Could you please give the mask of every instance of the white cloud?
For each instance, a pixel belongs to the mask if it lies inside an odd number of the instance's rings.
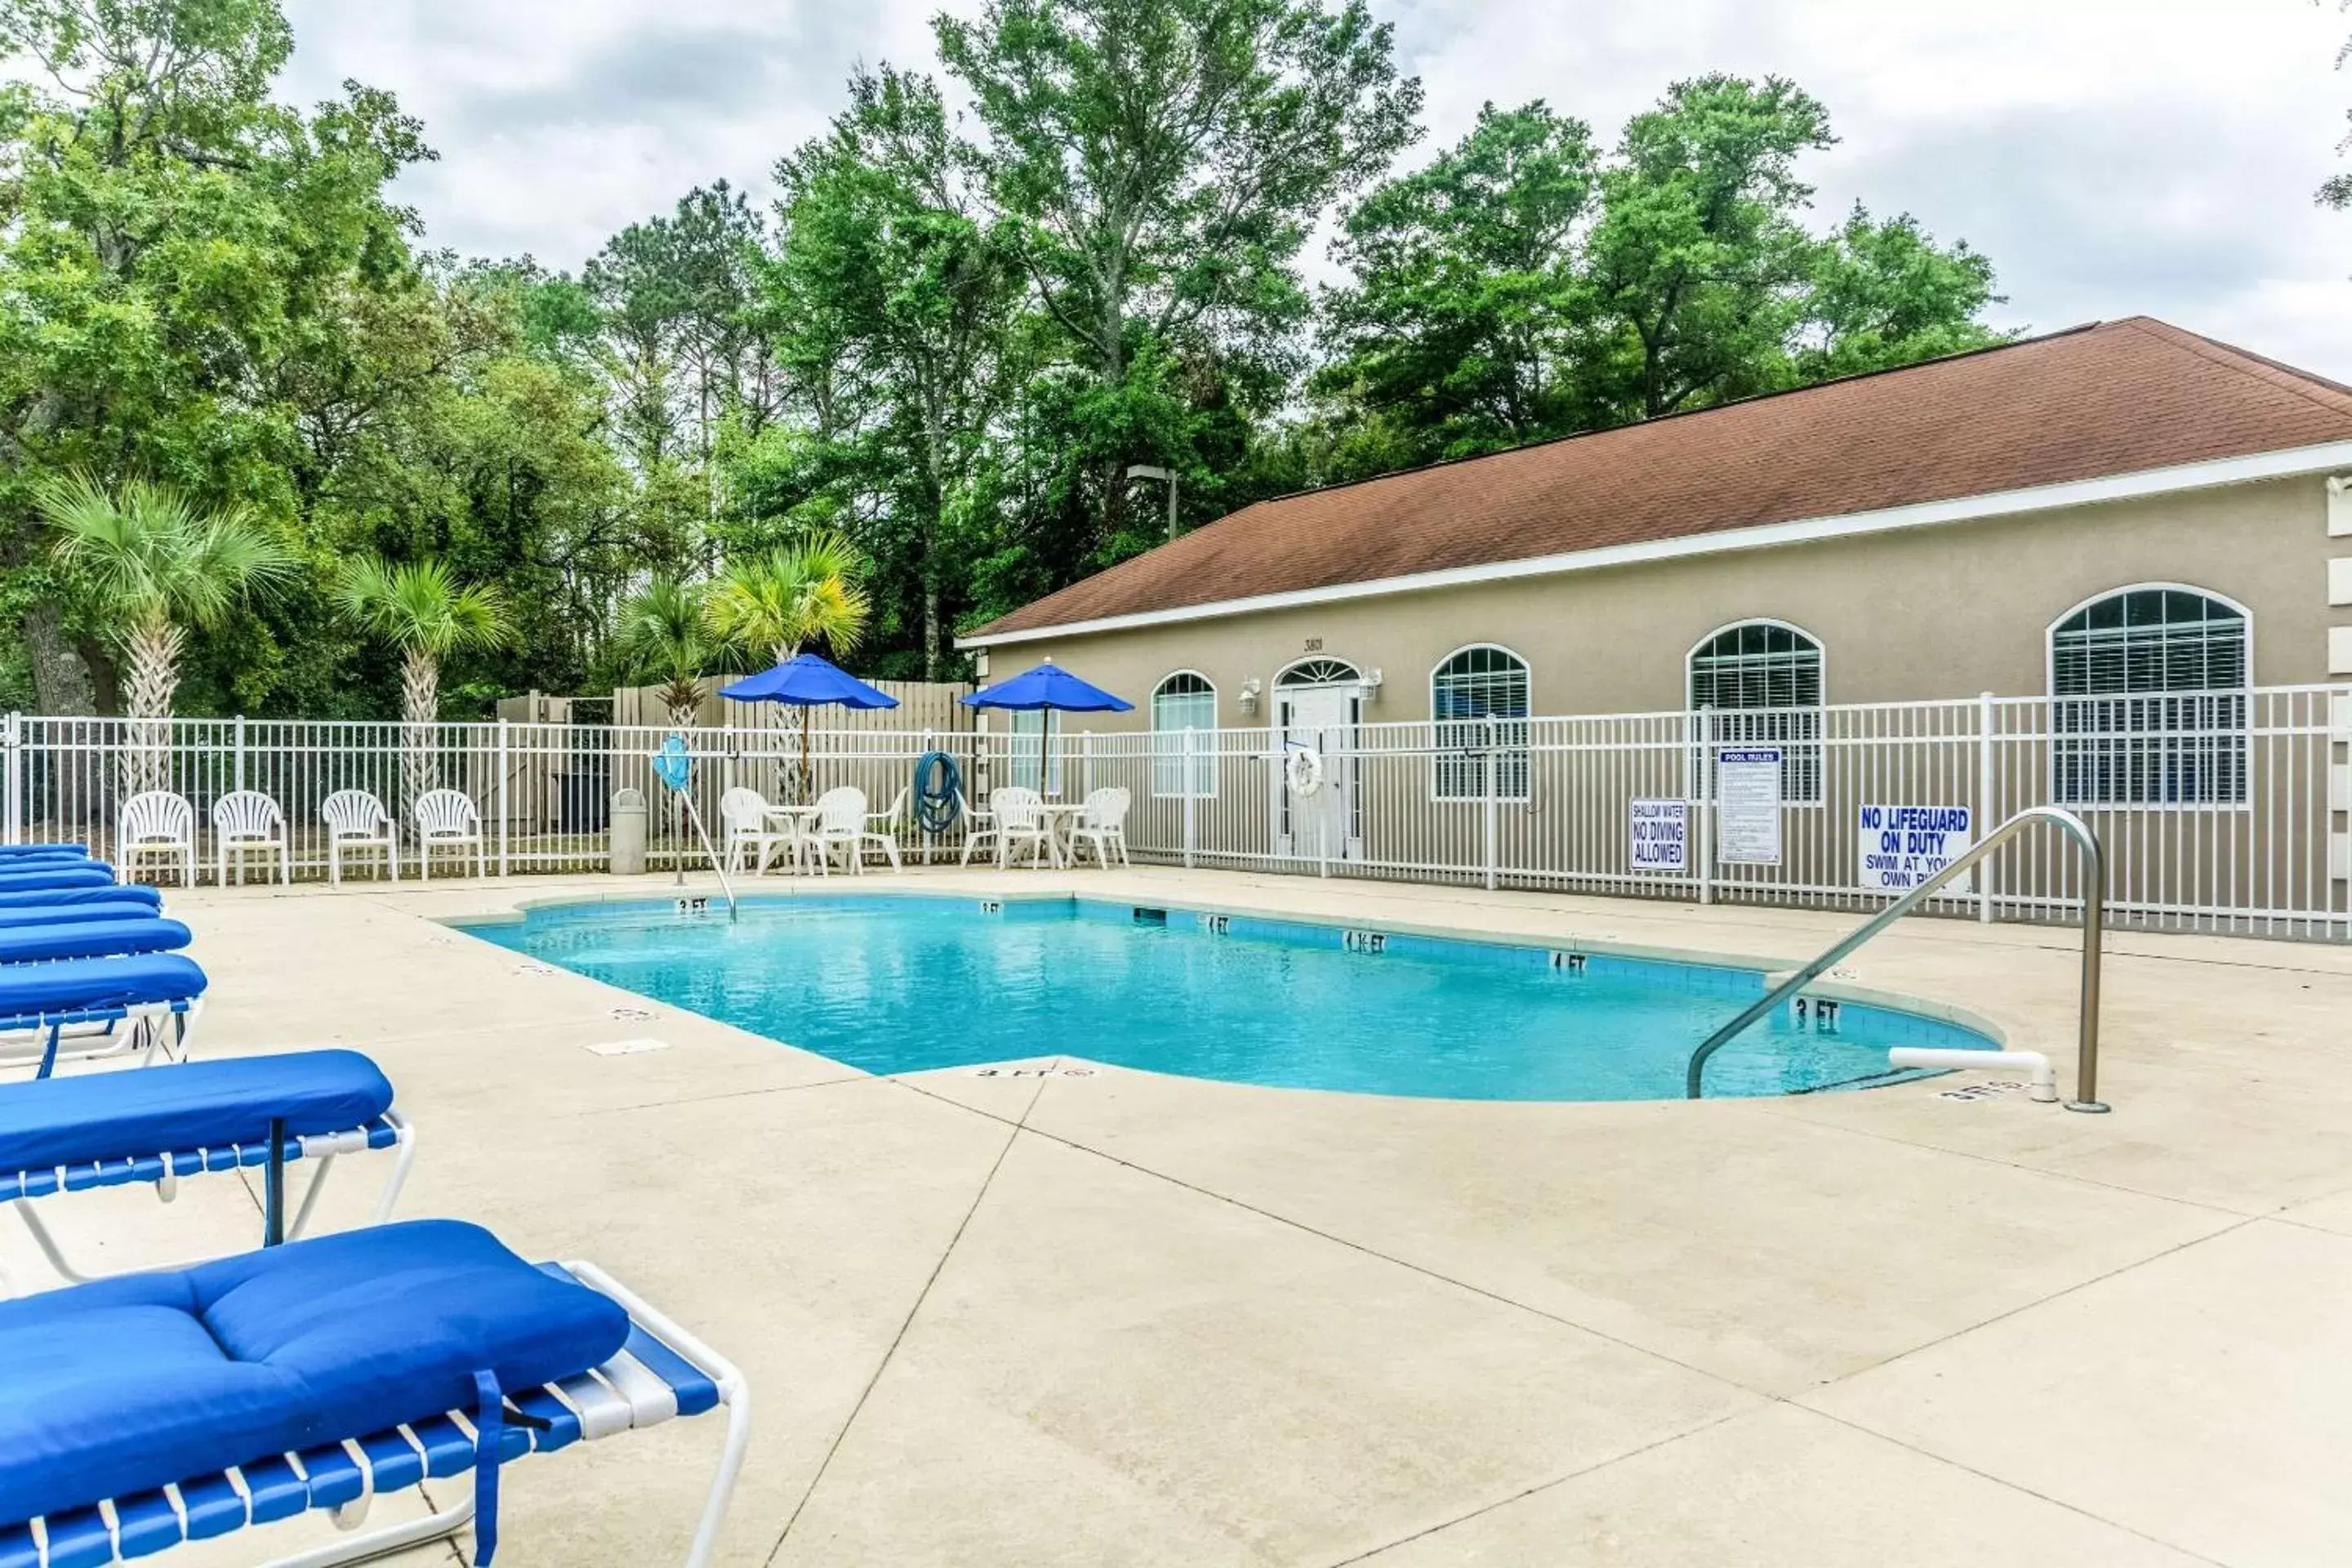
[[[1460,136],[1482,102],[1544,98],[1609,135],[1676,78],[1715,69],[1792,76],[1830,106],[1843,142],[1810,165],[1824,222],[1858,198],[1880,212],[1911,211],[1941,237],[1969,237],[2000,268],[2007,323],[2044,328],[2142,312],[2352,380],[2352,217],[2315,209],[2311,191],[2334,171],[2352,78],[2330,68],[2347,17],[2298,0],[1373,0],[1428,89],[1429,148]],[[855,62],[934,63],[925,0],[775,0],[758,7],[709,0],[288,0],[299,45],[289,92],[313,100],[351,76],[398,91],[444,156],[404,183],[436,245],[575,266],[622,225],[666,209],[689,186],[721,177],[760,192],[777,156],[823,127]]]

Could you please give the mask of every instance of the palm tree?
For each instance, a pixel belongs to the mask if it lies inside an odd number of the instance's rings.
[[[247,595],[271,592],[295,575],[297,560],[239,507],[204,511],[170,488],[132,479],[111,494],[84,474],[45,479],[34,489],[35,504],[57,535],[53,552],[95,602],[125,663],[130,733],[121,758],[122,788],[129,794],[163,786],[168,780],[171,717],[188,628],[212,629]]]
[[[336,598],[347,616],[396,646],[403,653],[403,773],[409,803],[436,785],[437,770],[431,742],[438,714],[439,663],[454,652],[505,646],[512,634],[503,598],[493,585],[459,584],[444,562],[432,558],[394,565],[375,557],[362,557],[346,566],[336,585]]]
[[[815,531],[794,542],[730,564],[710,589],[706,612],[711,628],[728,646],[772,657],[777,663],[785,662],[813,645],[821,645],[836,658],[845,657],[861,639],[870,615],[870,602],[857,580],[865,569],[864,558],[845,536],[833,531]],[[805,799],[812,784],[810,710],[803,707],[799,790]]]
[[[863,637],[871,605],[857,580],[866,569],[862,555],[842,533],[818,530],[796,542],[730,564],[711,589],[706,605],[709,626],[725,643],[785,662],[812,645],[824,646],[836,658],[847,655]]]
[[[619,653],[635,673],[662,679],[657,694],[666,708],[673,728],[683,730],[693,722],[702,700],[698,679],[724,652],[706,615],[705,595],[698,586],[669,577],[656,577],[623,606],[616,638]]]

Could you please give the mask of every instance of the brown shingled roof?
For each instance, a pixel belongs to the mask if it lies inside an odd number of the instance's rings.
[[[2130,318],[1896,370],[1258,503],[1003,616],[972,635],[984,637],[1253,597],[1965,498],[2352,439],[2352,390],[2147,318]]]

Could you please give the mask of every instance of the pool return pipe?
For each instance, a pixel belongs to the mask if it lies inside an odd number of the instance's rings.
[[[1686,1099],[1701,1099],[1705,1065],[1717,1050],[1890,925],[2026,829],[2042,822],[2055,827],[2078,848],[2084,874],[2083,936],[2075,1098],[2064,1103],[2069,1110],[2104,1114],[2111,1108],[2098,1100],[2096,1079],[2105,878],[2103,851],[2094,830],[2078,816],[2055,806],[2034,806],[2011,816],[1979,844],[1896,900],[1712,1034],[1691,1057],[1686,1071]],[[1954,1068],[2026,1068],[2032,1073],[2032,1098],[2044,1103],[2057,1100],[2054,1068],[2042,1052],[1896,1048],[1888,1052],[1891,1066]]]

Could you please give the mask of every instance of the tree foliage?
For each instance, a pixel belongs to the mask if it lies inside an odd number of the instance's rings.
[[[964,670],[955,632],[1160,542],[1167,492],[1129,481],[1137,465],[1171,472],[1181,527],[1267,495],[1889,366],[1990,342],[1991,265],[1903,216],[1811,225],[1803,160],[1832,142],[1828,111],[1790,82],[1711,75],[1678,84],[1612,142],[1547,102],[1485,110],[1463,141],[1405,170],[1422,102],[1370,0],[992,0],[934,23],[940,76],[885,64],[855,72],[824,133],[778,156],[772,205],[716,180],[618,233],[575,270],[433,252],[392,182],[433,152],[391,95],[358,83],[305,110],[272,96],[293,40],[277,0],[0,0],[0,705],[119,709],[128,656],[87,575],[49,551],[37,498],[75,473],[110,497],[166,486],[197,516],[230,515],[299,567],[277,594],[236,598],[177,657],[175,701],[192,711],[470,717],[500,693],[657,679],[677,698],[730,637],[746,659],[808,645],[856,649],[871,674],[945,679]],[[449,638],[429,663],[345,603],[372,571],[385,606],[430,584],[496,596],[505,637]],[[1337,286],[1309,289],[1306,247],[1333,219]]]

